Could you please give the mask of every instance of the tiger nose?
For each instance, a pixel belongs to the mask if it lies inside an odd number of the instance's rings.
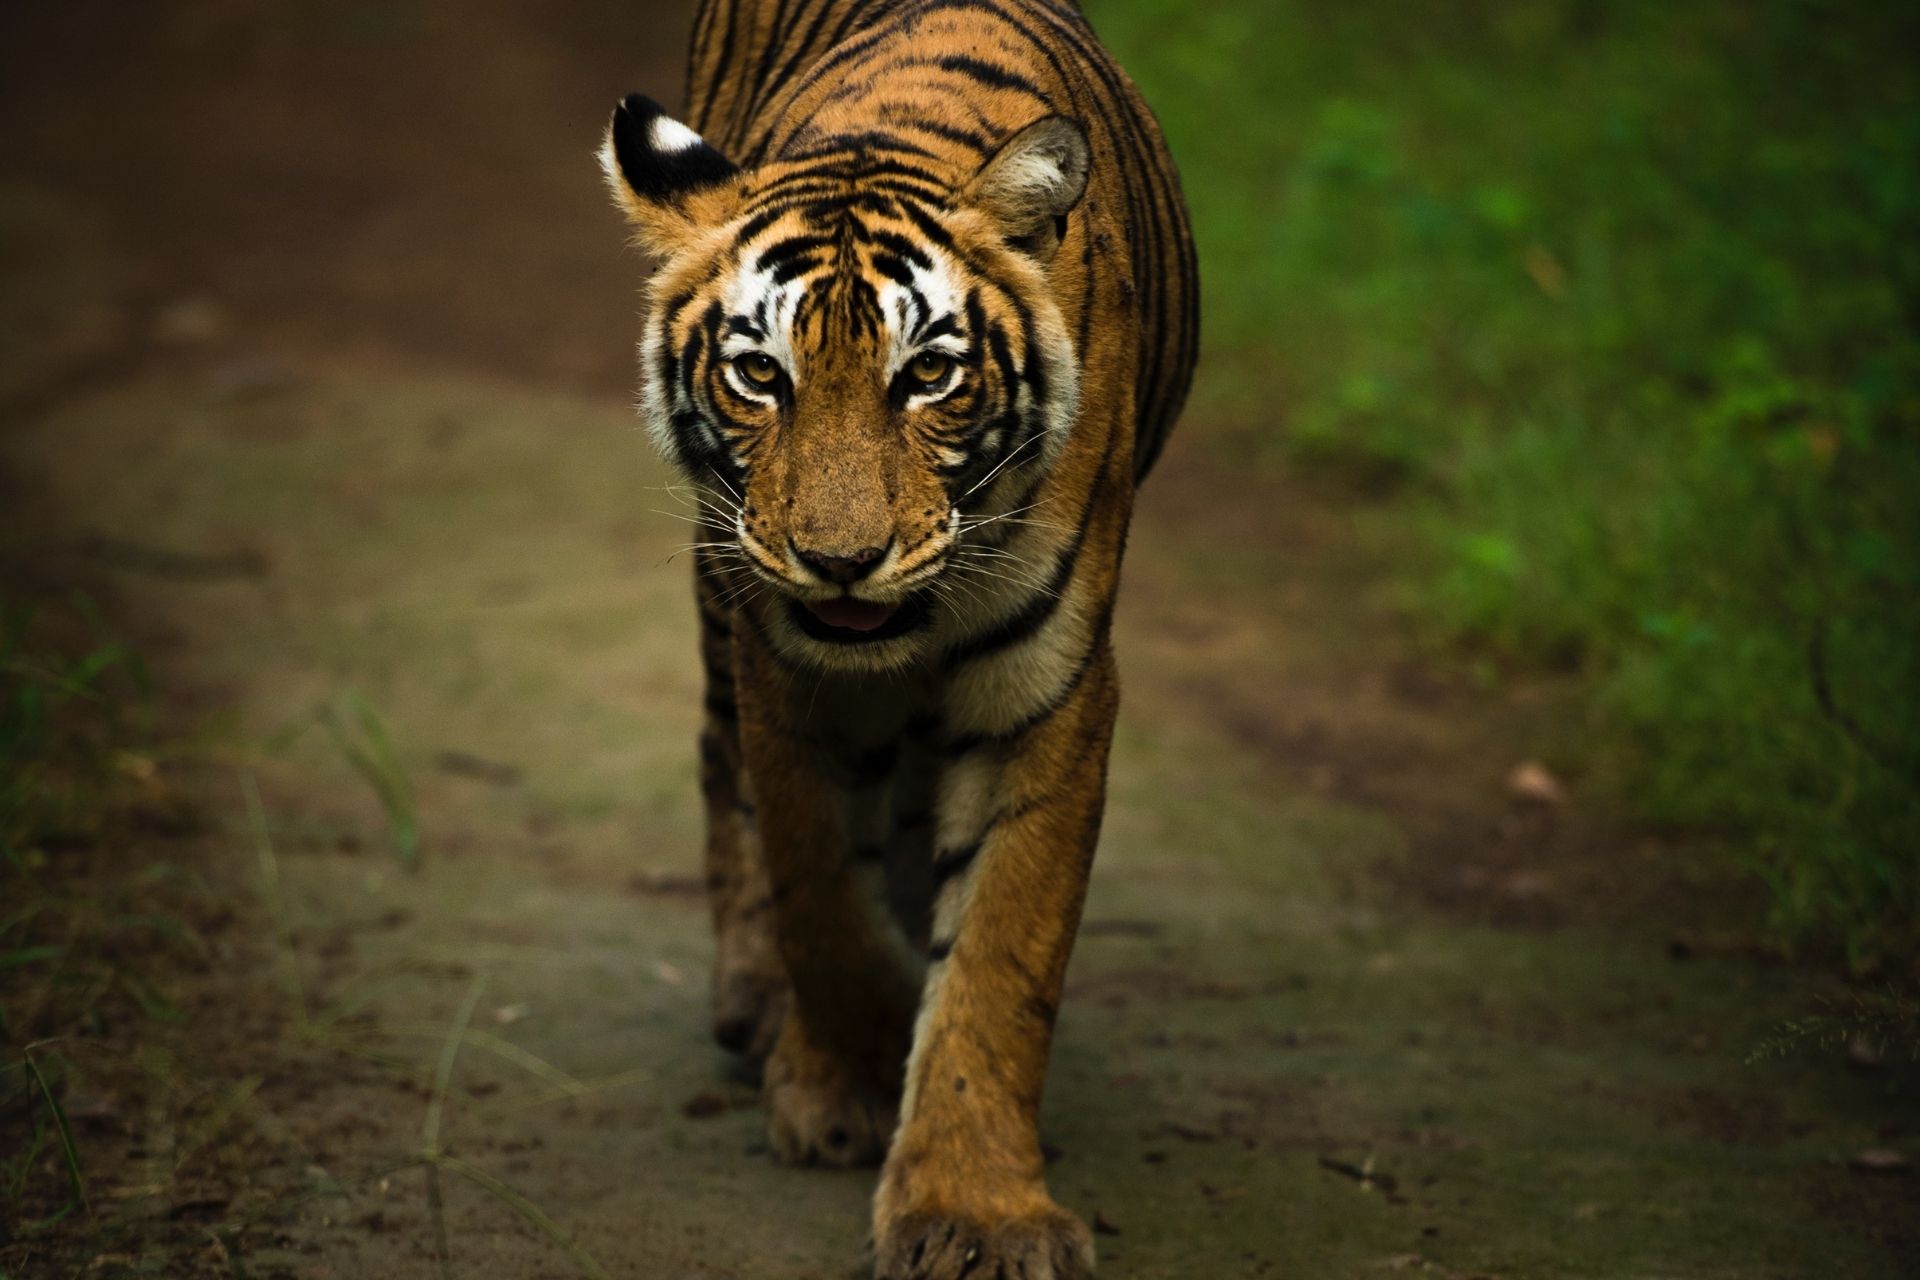
[[[793,552],[797,558],[813,572],[833,583],[846,585],[866,577],[886,553],[887,547],[869,546],[847,555],[831,554],[801,547],[796,543],[790,543]]]

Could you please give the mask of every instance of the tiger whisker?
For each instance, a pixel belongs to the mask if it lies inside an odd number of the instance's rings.
[[[960,496],[962,501],[988,483],[1004,468],[1024,451],[1045,438],[1043,432],[1031,436],[1024,442],[1013,450],[979,481]]]
[[[1045,505],[1052,501],[1050,496],[1011,510],[991,516],[963,517],[960,523],[962,531],[979,527],[1017,516]]]
[[[956,572],[967,573],[994,578],[1011,583],[1024,589],[1057,598],[1060,593],[1046,588],[1044,584],[997,572],[976,564],[956,562],[954,566]]]
[[[732,523],[741,513],[741,508],[713,491],[704,489],[696,485],[677,484],[665,486],[648,486],[649,491],[666,493],[678,499],[690,499],[696,506],[724,519],[728,523]]]
[[[745,560],[745,555],[734,542],[694,542],[675,547],[663,563],[669,562],[680,555],[690,552],[705,552],[711,557],[721,559],[730,557],[739,560]]]
[[[649,508],[650,513],[670,518],[682,520],[703,528],[711,528],[711,521],[705,518],[690,516],[685,514],[653,508]]]
[[[749,577],[744,583],[738,584],[717,599],[716,603],[724,608],[736,608],[743,607],[772,585],[757,577]]]
[[[1004,559],[1027,563],[1027,558],[1001,548],[982,543],[957,544],[954,554],[958,555],[962,554]]]

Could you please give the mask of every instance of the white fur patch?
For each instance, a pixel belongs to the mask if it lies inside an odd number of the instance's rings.
[[[1072,196],[1077,195],[1077,187],[1056,155],[1037,147],[1019,154],[1005,157],[996,168],[995,178],[1004,184],[1004,189],[1024,205],[1040,211],[1048,211],[1059,205],[1069,203]]]
[[[921,351],[936,351],[958,358],[965,356],[968,343],[950,334],[923,344],[914,340],[915,320],[930,321],[946,316],[957,316],[964,311],[965,300],[954,271],[944,254],[932,246],[922,246],[934,263],[931,270],[907,263],[913,278],[912,288],[891,279],[879,289],[879,305],[889,334],[884,377],[890,383],[904,365]],[[954,385],[950,382],[939,389],[909,397],[909,405],[937,399]],[[914,292],[928,309],[924,317],[919,315]]]
[[[948,722],[956,732],[996,735],[1008,733],[1046,707],[1070,680],[1091,639],[1079,601],[1070,598],[1027,640],[970,661],[954,675],[948,689]]]
[[[764,339],[758,341],[741,334],[731,334],[722,340],[720,357],[729,360],[752,351],[762,352],[776,360],[797,388],[808,374],[791,339],[792,320],[811,282],[808,276],[797,277],[775,286],[772,278],[774,267],[756,271],[741,269],[729,283],[723,303],[728,314],[753,317],[762,314],[763,301],[767,333]],[[770,398],[749,388],[748,393],[763,399]]]
[[[655,117],[649,128],[649,142],[656,152],[679,152],[691,150],[704,144],[702,137],[684,124],[668,116],[662,115]]]

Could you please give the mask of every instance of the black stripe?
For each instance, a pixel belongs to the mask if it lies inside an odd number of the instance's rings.
[[[910,203],[903,203],[901,207],[904,213],[929,240],[944,250],[953,251],[956,247],[954,240],[946,228],[925,211]]]
[[[822,3],[812,22],[800,40],[794,45],[792,53],[768,84],[774,94],[789,81],[807,53],[813,46],[833,8],[832,3]],[[852,7],[857,11],[860,6],[856,4]]]
[[[779,56],[785,37],[793,25],[797,23],[805,6],[804,0],[790,0],[786,5],[773,10],[775,21],[761,54],[758,66],[750,80],[751,92],[740,114],[742,118],[751,119],[757,116],[762,105],[779,91],[782,83],[772,75],[775,59]],[[822,10],[827,7],[829,0],[821,0]]]
[[[997,733],[973,733],[957,735],[949,739],[943,749],[949,757],[957,758],[989,745],[1005,745],[1013,742],[1047,722],[1069,703],[1104,646],[1106,622],[1104,618],[1094,638],[1077,662],[1069,677],[1044,704],[1008,729]]]
[[[932,270],[934,265],[931,258],[912,240],[886,228],[872,230],[869,239],[876,245],[924,270]]]
[[[919,65],[935,65],[942,69],[971,78],[994,88],[1016,90],[1030,95],[1050,106],[1051,98],[1033,82],[1017,72],[968,55],[947,55]]]
[[[909,266],[903,259],[892,253],[877,253],[871,259],[872,268],[881,274],[910,289],[914,287],[915,278]]]
[[[901,117],[890,114],[887,106],[882,106],[882,116],[897,126],[921,132],[965,146],[984,156],[992,149],[993,141],[981,132],[951,126],[930,119]]]
[[[782,203],[763,208],[744,222],[734,238],[741,243],[747,243],[763,232],[781,217],[789,211],[790,206]]]
[[[782,161],[802,162],[814,159],[851,153],[864,159],[875,152],[886,151],[897,151],[937,160],[939,156],[926,148],[893,135],[874,130],[865,130],[860,132],[832,134],[810,142],[810,150],[789,156],[783,151],[777,158]]]
[[[1054,574],[1025,607],[996,627],[949,649],[944,658],[948,671],[1017,644],[1031,637],[1058,611],[1067,584],[1077,564],[1078,542],[1061,556]]]
[[[722,49],[718,58],[711,67],[712,72],[706,84],[704,98],[696,105],[693,101],[692,76],[689,77],[689,115],[696,130],[704,135],[707,131],[707,113],[711,111],[720,87],[730,75],[736,36],[739,26],[736,5],[729,5],[724,20]]]
[[[796,256],[808,256],[815,252],[832,248],[834,244],[832,236],[801,234],[789,236],[762,247],[752,259],[749,271],[755,273],[780,265]],[[743,234],[742,239],[750,238]]]
[[[820,260],[806,255],[800,255],[785,260],[770,275],[770,286],[776,288],[823,265]]]
[[[963,874],[978,856],[984,844],[984,837],[965,847],[936,854],[931,867],[932,888],[938,891],[954,878]]]

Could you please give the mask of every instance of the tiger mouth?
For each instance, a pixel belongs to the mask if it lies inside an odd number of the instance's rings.
[[[877,642],[897,637],[916,630],[927,622],[930,612],[924,593],[915,593],[897,604],[889,605],[859,600],[847,595],[820,602],[789,601],[789,613],[798,628],[812,638],[830,643],[851,645]]]

